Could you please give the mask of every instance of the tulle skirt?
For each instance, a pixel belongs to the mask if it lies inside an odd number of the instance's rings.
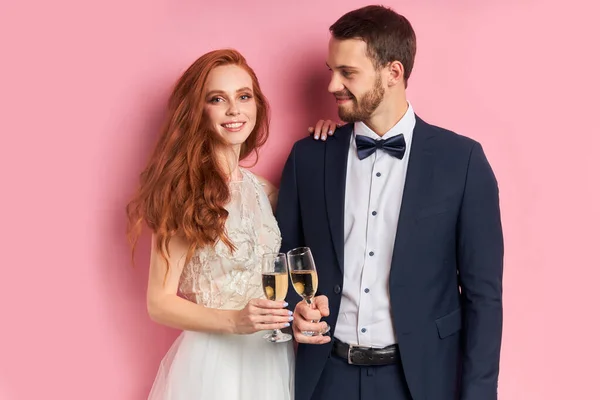
[[[226,335],[184,331],[176,340],[162,361],[148,400],[211,400],[215,399],[232,400],[293,400],[294,354],[292,342],[278,343],[271,343],[261,338],[268,332],[259,332],[249,335]]]

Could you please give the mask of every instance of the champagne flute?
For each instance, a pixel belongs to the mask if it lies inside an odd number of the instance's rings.
[[[262,285],[265,296],[268,300],[283,301],[287,295],[288,289],[288,272],[287,259],[284,253],[269,253],[262,256]],[[274,343],[286,342],[292,339],[290,334],[283,333],[278,329],[274,329],[272,333],[266,334],[263,338],[268,341]]]
[[[287,253],[290,266],[290,275],[294,289],[312,309],[313,299],[316,294],[318,286],[318,277],[313,257],[310,248],[306,247],[301,247],[291,250]],[[323,332],[301,331],[305,336],[312,336],[328,333],[330,329],[329,324]],[[311,321],[315,323],[319,321]]]

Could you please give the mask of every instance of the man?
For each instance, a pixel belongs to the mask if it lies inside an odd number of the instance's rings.
[[[303,245],[311,248],[318,271],[318,295],[313,308],[293,297],[288,300],[295,307],[293,329],[298,346],[296,372],[296,400],[345,399],[496,400],[502,325],[503,240],[496,179],[479,143],[444,129],[427,124],[415,114],[406,97],[406,87],[414,62],[417,38],[407,19],[384,7],[369,6],[347,13],[332,25],[327,64],[332,72],[329,90],[336,98],[340,119],[349,122],[324,143],[308,138],[295,143],[283,172],[277,215],[283,238],[282,251]],[[328,321],[333,339],[323,335],[307,336],[301,332],[320,332]]]

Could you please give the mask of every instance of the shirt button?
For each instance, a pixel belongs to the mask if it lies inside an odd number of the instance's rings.
[[[335,285],[334,288],[334,292],[335,294],[339,294],[341,293],[341,289],[340,285]]]
[[[369,256],[374,256],[374,252],[372,250],[370,253],[369,251]]]
[[[378,171],[376,174],[377,177],[380,177],[381,175],[380,171],[379,173]]]
[[[362,333],[366,333],[367,329],[366,328],[362,328],[361,331]]]
[[[370,289],[369,288],[365,288],[364,291],[365,293],[369,293],[370,291]]]
[[[377,211],[373,211],[372,214],[374,216],[378,215],[377,214]]]

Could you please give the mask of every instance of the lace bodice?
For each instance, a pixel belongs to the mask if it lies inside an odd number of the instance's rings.
[[[199,249],[184,268],[179,283],[180,296],[207,307],[225,309],[243,309],[251,298],[264,298],[261,283],[261,259],[263,254],[279,251],[281,244],[281,236],[268,199],[258,179],[249,171],[242,169],[242,180],[230,182],[231,200],[225,207],[229,213],[225,226],[229,237],[236,248],[233,255],[226,245],[219,241],[216,245]]]

